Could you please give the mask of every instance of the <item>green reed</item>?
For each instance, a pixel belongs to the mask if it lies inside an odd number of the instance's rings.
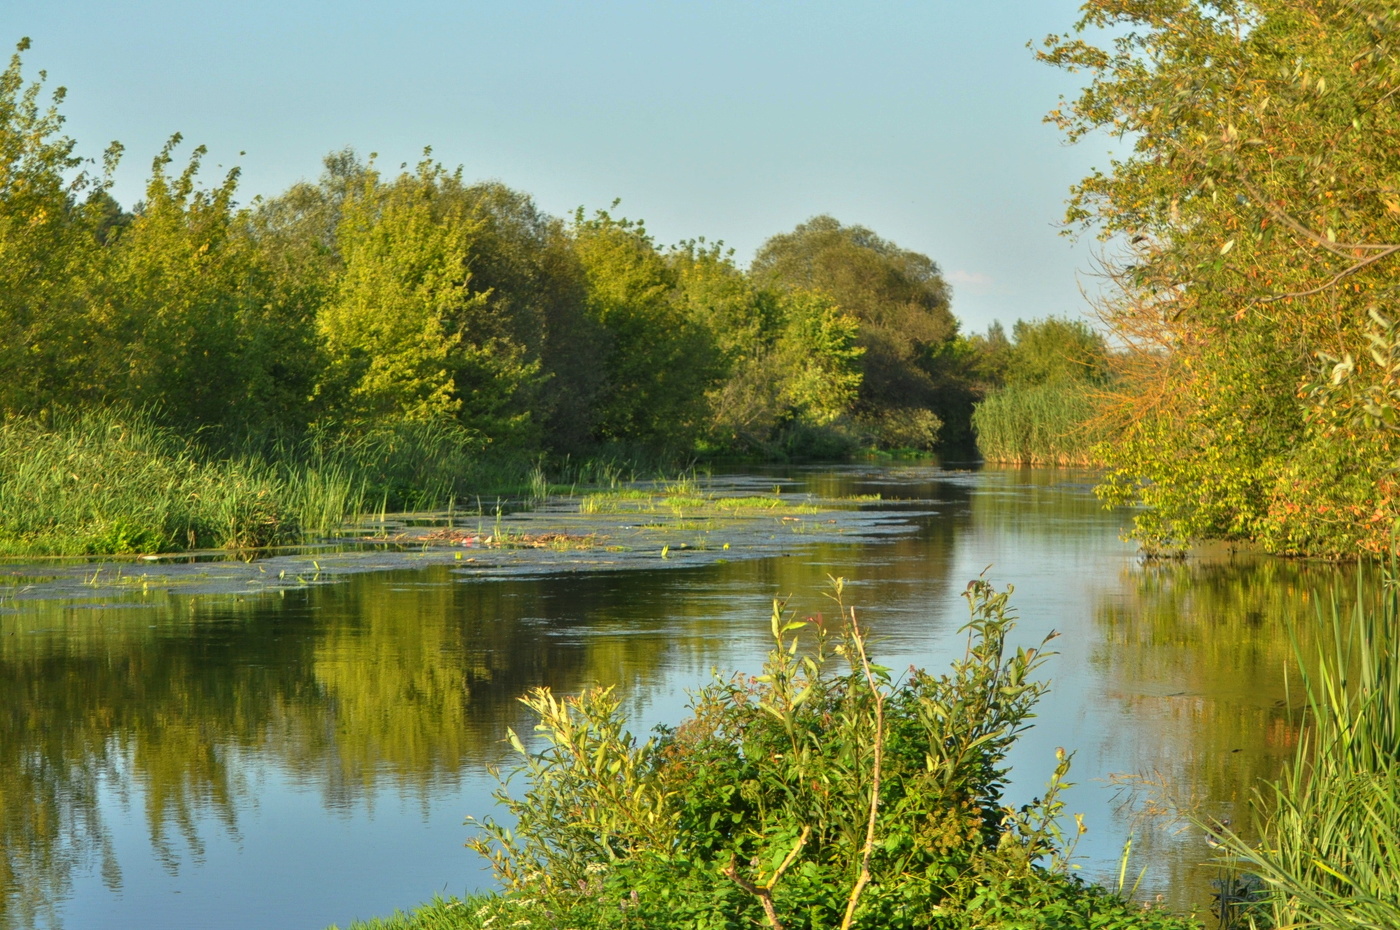
[[[286,521],[281,506],[277,476],[263,464],[248,460],[205,463],[194,445],[156,424],[147,413],[104,410],[53,414],[45,418],[17,418],[0,423],[0,550],[12,553],[104,553],[154,551],[201,546],[237,547],[278,541]]]
[[[1297,648],[1305,713],[1295,759],[1282,775],[1257,793],[1254,807],[1261,812],[1261,844],[1253,847],[1226,830],[1225,849],[1245,870],[1260,876],[1268,890],[1258,912],[1246,916],[1257,926],[1312,928],[1348,927],[1363,930],[1400,927],[1400,676],[1400,582],[1391,574],[1383,580],[1379,600],[1363,589],[1349,615],[1333,598],[1314,657]]]
[[[987,461],[1028,465],[1092,465],[1095,461],[1092,450],[1101,437],[1093,424],[1096,411],[1092,386],[1077,381],[1026,386],[1010,386],[990,395],[975,407],[972,420],[979,451]]]
[[[157,423],[149,412],[101,409],[52,413],[42,417],[13,418],[0,424],[0,551],[9,554],[108,554],[169,551],[193,548],[249,548],[302,541],[308,535],[329,533],[365,509],[367,481],[341,456],[314,457],[302,454],[267,457],[253,450],[214,457],[198,444]]]

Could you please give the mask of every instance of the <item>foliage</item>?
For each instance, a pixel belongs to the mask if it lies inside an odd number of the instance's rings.
[[[1052,318],[1014,323],[1012,340],[1007,340],[999,326],[989,331],[978,346],[990,374],[1000,385],[977,404],[971,417],[980,454],[989,461],[1042,465],[1086,465],[1095,463],[1093,448],[1104,432],[1099,417],[1102,389],[1108,377],[1109,354],[1103,336],[1082,321]]]
[[[824,435],[841,445],[846,424],[856,404],[861,379],[858,322],[825,296],[815,292],[784,292],[760,289],[734,265],[721,246],[690,242],[671,250],[666,258],[677,272],[679,301],[686,314],[705,323],[722,355],[727,377],[710,390],[707,400],[710,411],[709,440],[721,449],[780,457],[799,456]]]
[[[347,148],[326,157],[322,177],[240,207],[237,167],[210,185],[200,180],[206,151],[199,145],[177,166],[178,134],[155,155],[142,201],[124,210],[107,191],[123,148],[113,142],[97,175],[88,170],[63,128],[61,87],[42,105],[43,79],[27,83],[21,69],[25,39],[0,78],[0,416],[40,420],[54,411],[135,410],[188,443],[197,461],[256,461],[321,503],[307,503],[317,528],[361,493],[383,504],[441,502],[481,489],[490,459],[501,476],[555,456],[559,465],[598,454],[678,463],[699,455],[743,455],[779,459],[839,457],[868,444],[924,448],[965,438],[981,357],[973,343],[958,339],[947,288],[934,261],[858,228],[821,216],[768,243],[750,270],[739,268],[721,244],[697,240],[659,249],[642,223],[581,209],[568,222],[542,213],[527,195],[493,182],[471,185],[430,158],[391,174]],[[409,466],[405,451],[418,446],[424,467]]]
[[[924,255],[903,249],[861,226],[845,226],[830,216],[818,216],[800,225],[792,232],[771,237],[759,250],[750,269],[760,286],[821,293],[860,323],[858,345],[864,350],[857,412],[875,427],[879,440],[886,446],[910,444],[910,438],[926,449],[937,441],[935,422],[943,420],[936,412],[942,399],[932,362],[939,348],[957,335],[957,323],[949,310],[950,292],[936,263]],[[934,419],[904,412],[909,410],[934,411]],[[887,418],[891,428],[890,436],[881,435]],[[909,423],[922,423],[921,428],[910,431]]]
[[[1333,597],[1331,615],[1320,617],[1324,632],[1314,658],[1297,648],[1306,712],[1294,761],[1277,780],[1262,787],[1253,805],[1260,822],[1261,844],[1251,845],[1229,830],[1223,830],[1224,849],[1236,867],[1258,875],[1267,885],[1260,916],[1266,926],[1307,928],[1318,927],[1390,928],[1400,925],[1400,881],[1395,870],[1394,853],[1400,841],[1400,601],[1400,578],[1387,576],[1379,608],[1367,607],[1366,583],[1359,578],[1357,604],[1350,617],[1343,615]]]
[[[320,310],[317,323],[325,348],[327,367],[321,389],[328,411],[351,423],[401,419],[426,421],[455,419],[489,437],[508,439],[527,424],[529,407],[518,400],[537,376],[538,366],[489,316],[487,295],[471,287],[470,243],[483,221],[470,215],[458,174],[450,174],[425,155],[413,176],[403,172],[392,184],[383,184],[372,166],[365,170],[360,188],[351,192],[342,205],[336,240],[342,266],[332,298]]]
[[[97,182],[79,168],[81,161],[74,153],[75,142],[61,133],[63,119],[58,110],[66,91],[57,89],[47,110],[40,105],[41,81],[26,85],[21,71],[21,53],[29,48],[29,39],[23,39],[0,77],[0,372],[0,413],[39,407],[53,394],[64,390],[69,378],[80,371],[83,301],[82,282],[86,279],[97,245],[92,231],[98,211],[76,205],[76,196],[90,187],[95,195],[105,191],[105,181]],[[108,167],[114,166],[118,149],[109,150]]]
[[[660,446],[688,445],[700,433],[704,421],[705,395],[721,375],[720,355],[709,330],[679,308],[674,298],[677,275],[657,250],[643,223],[613,217],[603,210],[587,218],[581,209],[574,218],[571,234],[588,283],[587,313],[603,333],[605,348],[601,362],[604,382],[597,412],[597,437],[605,440],[634,439]]]
[[[978,579],[966,591],[972,610],[967,654],[941,677],[917,669],[898,679],[868,657],[868,634],[841,601],[836,581],[838,620],[792,620],[776,603],[771,624],[775,645],[760,676],[719,679],[695,695],[691,719],[640,744],[626,731],[619,700],[610,688],[561,699],[541,688],[522,699],[539,719],[545,747],[534,753],[512,732],[526,784],[522,795],[498,794],[515,826],[486,821],[470,845],[489,858],[507,890],[501,906],[520,905],[524,926],[625,925],[656,927],[820,927],[837,926],[926,927],[1057,926],[1103,912],[1102,927],[1188,926],[1079,884],[1064,872],[1067,850],[1057,825],[1069,759],[1063,752],[1044,797],[1016,811],[1003,805],[1007,751],[1026,725],[1045,686],[1032,678],[1045,656],[1044,647],[1009,650],[1007,596]]]
[[[196,449],[144,415],[101,412],[54,415],[48,424],[32,419],[12,419],[0,424],[0,547],[11,552],[109,553],[166,551],[191,547],[250,547],[297,538],[296,516],[284,509],[279,476],[265,463],[251,458],[205,464]]]
[[[1108,377],[1109,355],[1103,336],[1083,321],[1050,317],[1039,320],[1017,320],[1013,327],[1012,341],[1008,348],[1004,377],[1007,383],[1017,385],[1063,384],[1077,383],[1100,384]]]
[[[1138,529],[1144,540],[1186,543],[1197,537],[1257,538],[1282,551],[1352,554],[1373,514],[1387,511],[1388,488],[1352,480],[1340,497],[1314,493],[1336,475],[1364,475],[1375,466],[1376,444],[1333,429],[1335,415],[1308,409],[1319,397],[1299,388],[1316,380],[1318,352],[1339,359],[1365,350],[1367,309],[1394,301],[1400,236],[1393,94],[1400,81],[1395,49],[1400,27],[1389,7],[1374,0],[1153,1],[1135,4],[1090,0],[1073,36],[1049,36],[1039,58],[1090,78],[1081,95],[1050,114],[1072,141],[1100,129],[1128,142],[1131,152],[1074,186],[1066,217],[1074,230],[1094,228],[1112,245],[1105,268],[1119,292],[1102,309],[1115,334],[1128,348],[1116,397],[1121,436],[1104,447],[1111,469],[1108,498],[1151,504]]]

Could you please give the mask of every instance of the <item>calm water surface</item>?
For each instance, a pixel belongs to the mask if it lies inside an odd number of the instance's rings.
[[[1133,836],[1132,872],[1146,868],[1141,888],[1180,907],[1207,906],[1212,869],[1201,835],[1141,823],[1110,776],[1136,772],[1168,785],[1174,797],[1242,825],[1249,787],[1290,753],[1293,737],[1285,705],[1289,617],[1311,615],[1311,589],[1339,581],[1336,568],[1226,557],[1144,565],[1119,537],[1129,517],[1100,509],[1090,490],[1093,476],[1070,471],[996,470],[962,473],[915,467],[790,471],[759,476],[788,495],[880,495],[880,501],[848,506],[883,520],[880,530],[836,538],[776,522],[762,546],[752,538],[724,551],[716,528],[708,550],[598,565],[511,562],[490,575],[472,563],[383,555],[372,566],[259,585],[285,571],[272,562],[237,568],[261,575],[204,588],[174,585],[124,593],[45,583],[39,575],[76,569],[5,565],[11,583],[0,590],[0,928],[320,928],[491,885],[465,841],[464,817],[492,814],[490,764],[508,761],[504,729],[530,730],[516,697],[540,684],[566,693],[602,683],[621,686],[640,732],[683,716],[687,691],[706,682],[715,668],[755,671],[764,659],[772,598],[805,615],[827,609],[827,576],[848,578],[848,597],[883,638],[877,651],[885,665],[942,667],[962,653],[966,582],[985,570],[997,585],[1014,584],[1019,638],[1028,644],[1057,629],[1059,654],[1047,665],[1053,688],[1013,756],[1016,804],[1038,795],[1060,745],[1076,752],[1069,808],[1086,816],[1080,864],[1092,876],[1116,876],[1124,841]],[[539,531],[553,518],[545,513],[512,524]]]

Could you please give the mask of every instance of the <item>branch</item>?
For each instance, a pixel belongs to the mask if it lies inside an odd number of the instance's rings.
[[[770,926],[774,930],[784,930],[783,925],[779,919],[772,898],[772,891],[780,877],[797,857],[810,835],[811,826],[804,826],[796,843],[766,885],[758,885],[740,876],[734,857],[721,872],[747,892],[759,898]]]
[[[1383,250],[1357,262],[1339,272],[1326,282],[1313,288],[1301,291],[1289,292],[1258,299],[1257,303],[1268,303],[1287,298],[1309,296],[1320,293],[1334,286],[1344,278],[1353,274],[1400,251],[1400,245],[1373,246]]]
[[[855,911],[859,898],[871,879],[869,865],[874,845],[881,783],[884,740],[884,696],[872,671],[865,648],[863,635],[859,629],[854,608],[850,612],[853,642],[858,652],[861,668],[872,693],[875,704],[876,727],[872,768],[871,794],[865,842],[863,847],[860,871],[849,898],[846,911],[840,929],[847,930],[852,926]]]

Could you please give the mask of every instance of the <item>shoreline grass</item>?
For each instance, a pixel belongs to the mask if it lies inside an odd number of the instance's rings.
[[[972,419],[978,450],[986,461],[1007,464],[1061,466],[1090,466],[1098,464],[1092,449],[1102,438],[1094,424],[1096,412],[1092,385],[1080,382],[1069,382],[1026,386],[1009,386],[990,395],[975,407]]]
[[[1334,594],[1327,612],[1319,605],[1320,636],[1316,656],[1307,656],[1295,643],[1305,709],[1296,757],[1277,779],[1257,789],[1253,803],[1262,842],[1253,846],[1230,830],[1220,831],[1226,863],[1262,889],[1237,904],[1234,926],[1314,928],[1348,927],[1357,930],[1392,930],[1400,925],[1400,877],[1395,858],[1400,846],[1400,581],[1393,565],[1382,580],[1379,608],[1366,595],[1364,579],[1359,578],[1356,606],[1345,616]]]

